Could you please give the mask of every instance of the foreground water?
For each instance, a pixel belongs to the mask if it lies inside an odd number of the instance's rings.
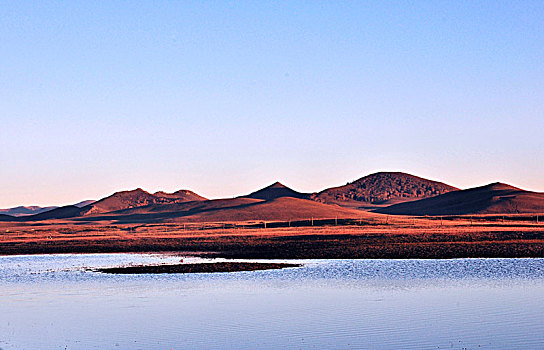
[[[303,261],[304,267],[277,270],[212,274],[156,275],[109,275],[92,272],[88,268],[139,264],[176,263],[180,258],[175,256],[143,254],[85,254],[0,257],[0,349],[255,349],[445,349],[544,349],[544,259],[372,260],[321,260]]]

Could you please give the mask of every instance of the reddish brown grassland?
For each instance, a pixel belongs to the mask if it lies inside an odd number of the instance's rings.
[[[213,257],[242,258],[423,258],[498,257],[544,257],[544,215],[520,215],[492,215],[425,217],[391,216],[383,215],[370,218],[338,219],[313,219],[293,221],[262,221],[193,223],[117,224],[110,222],[75,223],[71,221],[56,220],[28,223],[0,223],[0,255],[25,254],[129,252],[180,252],[185,255],[195,255]]]

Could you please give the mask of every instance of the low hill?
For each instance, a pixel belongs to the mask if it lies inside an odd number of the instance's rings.
[[[185,202],[181,203],[159,204],[153,204],[110,212],[99,215],[100,218],[109,219],[114,219],[123,216],[136,216],[163,217],[186,216],[196,213],[219,210],[227,208],[237,208],[261,202],[262,200],[247,198],[233,198],[231,199],[221,199],[198,201]]]
[[[188,202],[184,203],[164,204],[155,204],[78,218],[74,220],[83,221],[89,220],[94,221],[111,220],[119,222],[221,222],[244,221],[278,221],[315,219],[322,218],[357,218],[375,216],[373,214],[353,209],[345,208],[335,205],[329,205],[308,200],[289,197],[282,197],[266,201],[261,199],[247,198],[238,198]]]
[[[527,191],[505,184],[499,183],[495,183],[465,190],[460,190],[447,193],[431,198],[398,204],[376,210],[375,212],[387,214],[410,215],[454,215],[477,214],[505,214],[528,213],[544,213],[544,193],[540,193]]]
[[[48,211],[33,215],[21,217],[17,218],[21,221],[37,221],[53,219],[62,219],[75,217],[81,215],[82,209],[74,205],[69,205],[67,206],[59,207]]]
[[[290,197],[283,197],[270,200],[258,202],[236,208],[227,208],[218,210],[196,213],[190,217],[190,220],[199,221],[247,221],[254,220],[277,221],[300,220],[324,218],[359,218],[373,215],[358,210],[340,207],[340,206],[325,204],[303,199]]]
[[[309,198],[311,195],[299,192],[298,192],[284,185],[279,182],[275,182],[275,183],[260,190],[254,192],[250,194],[242,197],[249,198],[259,199],[266,200],[270,200],[283,197],[302,198]]]
[[[0,214],[3,214],[16,217],[23,216],[27,216],[34,215],[49,211],[60,207],[56,206],[49,206],[45,207],[35,206],[18,206],[16,207],[4,209],[0,209]],[[78,203],[74,204],[74,206],[81,207],[91,204],[95,202],[94,200],[86,200]]]
[[[390,205],[396,203],[416,200],[435,196],[459,189],[443,183],[422,178],[409,174],[398,172],[379,172],[364,177],[345,185],[324,190],[312,196],[314,200],[325,203],[332,203],[352,207],[373,207]]]
[[[4,214],[0,214],[0,222],[9,221],[18,221],[18,218],[14,216]]]

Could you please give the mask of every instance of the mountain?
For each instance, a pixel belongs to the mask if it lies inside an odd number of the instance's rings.
[[[86,206],[82,207],[82,214],[87,215],[96,214],[140,206],[144,206],[158,201],[158,198],[140,188],[129,191],[120,191]]]
[[[91,215],[115,211],[137,207],[147,206],[153,204],[165,204],[178,203],[192,201],[201,201],[207,199],[187,190],[182,190],[172,193],[159,192],[152,194],[139,188],[134,190],[117,192],[107,197],[93,203],[82,208],[82,215]]]
[[[430,198],[404,203],[394,205],[376,210],[377,213],[407,215],[452,215],[475,214],[504,214],[527,213],[544,213],[544,193],[526,191],[503,183],[493,183],[488,185],[464,190],[454,191]]]
[[[15,217],[0,211],[0,221],[34,221],[54,219],[66,219],[80,222],[105,221],[130,222],[166,222],[215,221],[304,220],[312,218],[356,218],[378,215],[374,213],[408,215],[443,215],[507,213],[544,213],[544,193],[531,192],[500,183],[494,183],[489,185],[466,190],[460,190],[442,183],[399,172],[381,172],[366,176],[344,186],[327,189],[319,193],[309,194],[298,192],[278,182],[245,196],[236,198],[209,200],[191,191],[181,190],[171,193],[162,192],[150,193],[139,188],[134,190],[117,192],[97,201],[85,201],[72,205],[54,208],[34,214]],[[18,207],[18,211],[45,209],[37,207]],[[375,213],[364,212],[357,208],[373,209]]]
[[[378,172],[364,177],[345,185],[324,190],[316,194],[312,195],[312,199],[320,202],[337,204],[352,207],[364,207],[369,208],[390,205],[396,203],[416,200],[431,197],[459,189],[443,183],[422,178],[412,175],[400,172]]]
[[[260,190],[254,192],[250,194],[242,197],[249,198],[259,199],[266,200],[270,200],[282,197],[305,198],[309,198],[310,196],[309,194],[301,193],[294,190],[284,185],[279,182],[275,182],[275,183]]]
[[[3,214],[13,216],[21,216],[38,214],[47,211],[57,208],[56,206],[41,207],[37,206],[19,206],[17,207],[5,209],[0,209],[0,214]]]
[[[38,213],[16,217],[12,215],[0,215],[0,221],[33,221],[53,219],[64,219],[82,216],[90,216],[132,208],[149,206],[153,204],[160,205],[166,205],[176,203],[182,203],[196,201],[205,201],[205,198],[187,190],[182,190],[172,193],[158,192],[153,195],[139,188],[134,190],[117,192],[98,201],[88,200],[72,205],[60,207],[50,207],[47,211],[43,210]],[[7,214],[1,211],[0,214]]]

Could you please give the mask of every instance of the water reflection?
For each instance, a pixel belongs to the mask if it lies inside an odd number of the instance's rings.
[[[278,270],[213,274],[157,275],[109,275],[91,272],[86,268],[148,263],[176,263],[180,257],[163,255],[120,254],[90,255],[63,255],[0,257],[0,347],[4,349],[20,348],[79,349],[93,348],[136,349],[256,348],[351,349],[447,348],[452,349],[544,349],[544,307],[540,301],[544,292],[544,259],[376,260],[321,260],[303,261],[304,267]]]

